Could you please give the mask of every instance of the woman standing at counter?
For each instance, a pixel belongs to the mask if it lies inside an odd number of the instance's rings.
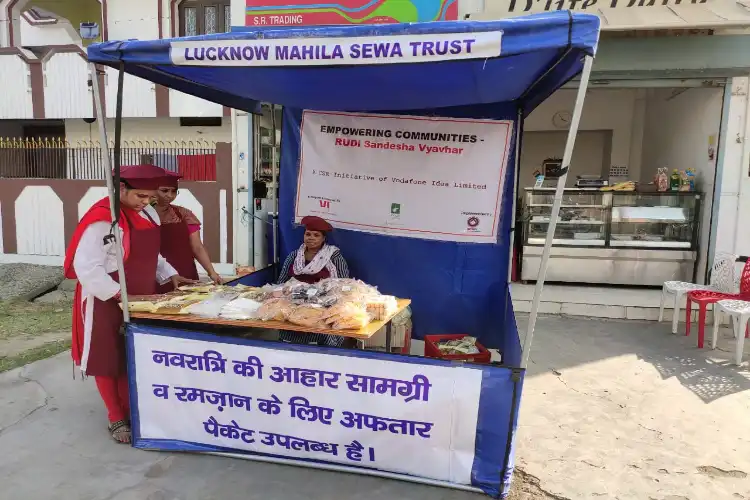
[[[334,229],[328,222],[318,216],[305,216],[300,223],[305,227],[305,231],[302,245],[288,255],[282,266],[279,278],[279,284],[294,278],[305,283],[313,284],[327,278],[349,278],[349,271],[347,263],[339,249],[335,246],[326,243],[326,236]],[[279,339],[284,342],[299,344],[314,344],[341,347],[346,338],[340,336],[282,331]]]
[[[66,252],[64,268],[66,278],[78,280],[73,304],[72,349],[71,353],[74,361],[85,375],[93,376],[108,413],[110,435],[119,443],[130,443],[131,431],[129,424],[129,397],[126,367],[125,338],[122,332],[123,315],[119,305],[120,288],[109,198],[104,198],[93,205],[78,224]],[[172,288],[193,280],[183,278],[160,254],[160,232],[158,215],[148,203],[163,182],[164,170],[152,165],[122,167],[120,190],[120,210],[118,239],[123,249],[124,269],[128,293],[134,295],[149,295],[154,293],[157,284],[169,283]]]
[[[222,284],[222,279],[214,269],[209,256],[201,240],[200,235],[201,222],[189,209],[172,204],[178,195],[178,181],[181,175],[165,170],[165,181],[159,187],[156,198],[157,202],[155,208],[161,220],[161,255],[177,270],[180,275],[195,280],[199,279],[195,259],[205,269],[212,281],[218,284]],[[157,288],[157,293],[164,293],[174,290],[169,283]]]

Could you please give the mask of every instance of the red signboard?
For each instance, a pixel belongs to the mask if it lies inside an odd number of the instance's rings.
[[[246,26],[293,26],[316,25],[367,24],[384,24],[408,22],[419,22],[449,20],[458,20],[458,0],[246,0]]]

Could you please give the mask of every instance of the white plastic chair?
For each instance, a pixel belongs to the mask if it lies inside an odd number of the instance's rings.
[[[688,292],[695,290],[709,290],[730,293],[734,292],[737,286],[736,279],[735,264],[737,256],[733,254],[723,253],[719,253],[715,258],[710,275],[710,285],[703,285],[680,281],[668,281],[664,282],[662,291],[658,321],[662,322],[666,299],[669,294],[674,295],[674,303],[672,325],[672,333],[676,335],[677,331],[680,309],[685,302],[684,297]]]
[[[711,347],[716,350],[720,313],[725,313],[730,315],[732,319],[734,335],[736,339],[735,365],[741,365],[744,346],[744,341],[747,335],[747,324],[750,317],[750,302],[742,300],[723,300],[716,303],[714,311],[714,323]]]

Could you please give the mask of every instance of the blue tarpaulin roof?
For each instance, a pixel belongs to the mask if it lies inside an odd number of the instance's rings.
[[[255,111],[259,102],[269,102],[293,108],[339,111],[391,111],[441,108],[512,101],[520,101],[527,113],[582,69],[582,54],[594,55],[599,35],[599,19],[595,16],[564,11],[488,22],[467,21],[357,26],[243,29],[228,33],[173,39],[146,41],[113,41],[92,45],[87,49],[90,62],[117,67],[124,62],[125,72],[180,91],[236,109]],[[170,53],[173,44],[186,41],[220,43],[230,41],[344,38],[376,36],[380,38],[403,36],[492,32],[503,31],[500,57],[405,64],[388,64],[325,66],[196,66],[174,65]]]

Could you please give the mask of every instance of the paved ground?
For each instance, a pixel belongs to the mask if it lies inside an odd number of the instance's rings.
[[[750,373],[726,365],[730,352],[698,352],[686,338],[670,336],[667,324],[541,318],[523,398],[518,458],[524,482],[515,499],[723,500],[750,499],[750,424]],[[104,431],[105,416],[92,382],[73,381],[70,357],[64,354],[0,376],[0,500],[45,500],[55,498],[70,500],[207,500],[215,499],[312,500],[360,499],[365,500],[480,500],[481,496],[394,481],[213,457],[144,452],[113,444]],[[730,340],[724,340],[721,347],[728,349]]]
[[[717,351],[695,348],[696,337],[672,336],[666,323],[612,320],[608,321],[546,317],[539,320],[521,407],[518,457],[520,466],[526,473],[539,477],[542,489],[557,496],[551,498],[641,500],[750,500],[750,373],[747,363],[741,368],[732,365],[734,342],[728,329],[724,331]],[[745,343],[745,351],[750,353],[750,341]],[[518,321],[525,328],[525,317]]]

